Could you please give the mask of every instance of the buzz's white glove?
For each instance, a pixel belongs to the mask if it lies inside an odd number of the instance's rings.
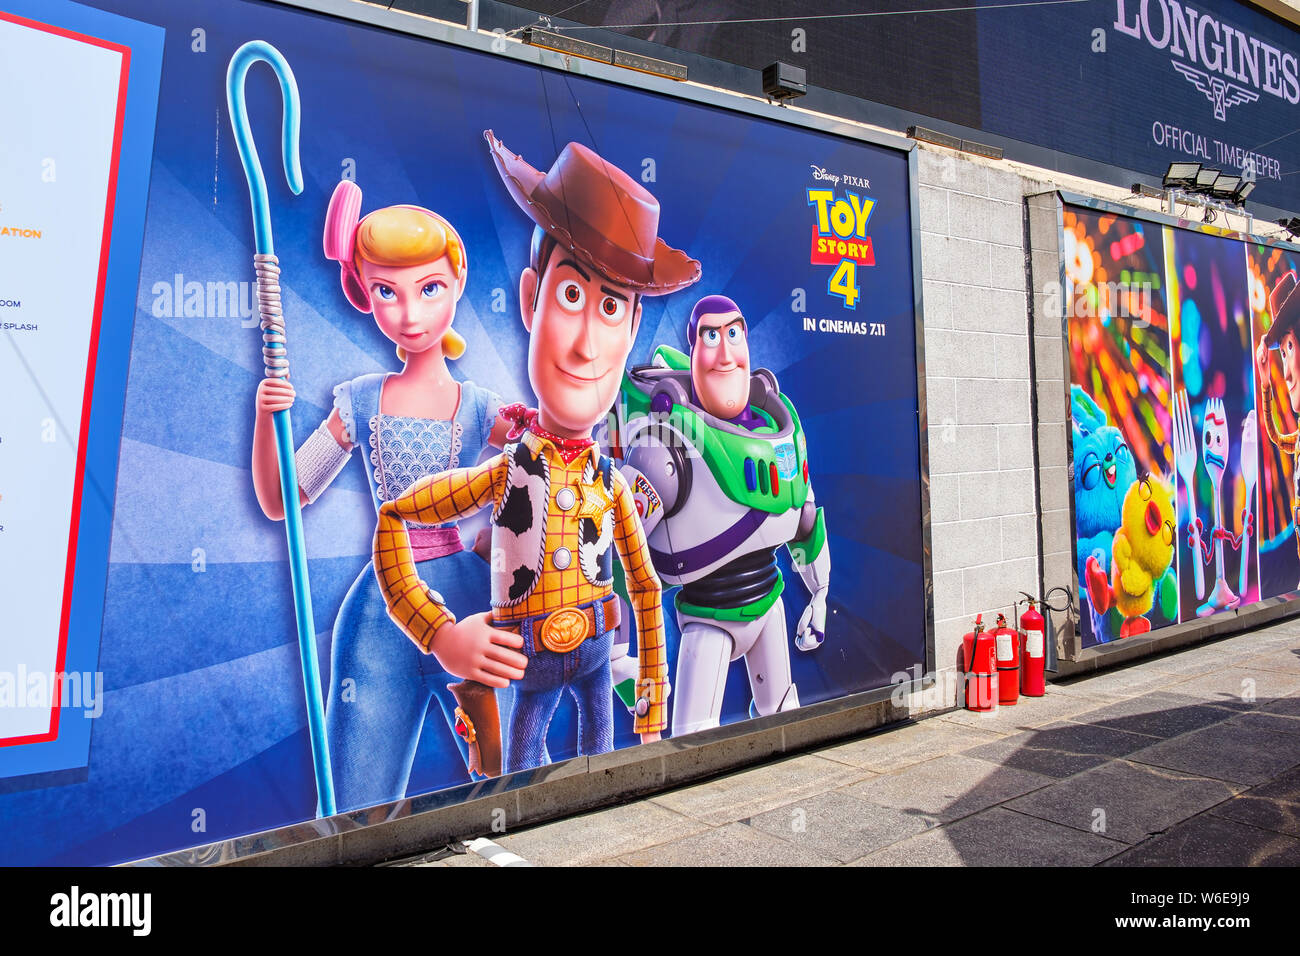
[[[826,599],[829,589],[824,587],[815,592],[800,618],[796,630],[795,645],[798,650],[805,652],[817,649],[824,642],[827,610]]]

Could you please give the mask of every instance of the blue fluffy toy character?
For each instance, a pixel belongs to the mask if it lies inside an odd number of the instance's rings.
[[[1081,604],[1086,600],[1087,564],[1094,557],[1106,577],[1110,576],[1114,533],[1121,525],[1124,496],[1137,478],[1135,464],[1121,430],[1110,424],[1106,414],[1080,386],[1072,385],[1071,392],[1074,498],[1076,522],[1076,560]],[[1099,615],[1089,606],[1094,635],[1098,642],[1109,642],[1110,634],[1104,615]]]

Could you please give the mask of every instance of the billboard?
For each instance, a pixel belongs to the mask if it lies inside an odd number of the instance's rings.
[[[807,69],[808,83],[898,110],[894,116],[867,105],[860,117],[898,129],[931,118],[999,137],[1008,157],[1095,179],[1095,161],[1142,174],[1155,183],[1173,161],[1194,161],[1233,175],[1249,170],[1259,183],[1252,200],[1276,209],[1300,210],[1293,130],[1300,128],[1300,32],[1256,6],[1235,0],[1106,0],[1100,3],[1009,3],[1005,0],[963,0],[937,8],[924,0],[823,0],[817,3],[776,0],[756,15],[752,4],[725,0],[594,0],[577,5],[559,0],[531,0],[521,6],[581,23],[571,35],[589,39],[594,26],[757,70],[776,60]],[[847,106],[841,98],[831,108],[810,92],[809,107],[839,112]],[[420,10],[429,0],[402,0],[402,6]],[[501,25],[514,28],[520,18],[500,15]],[[483,25],[497,26],[489,9]]]
[[[1180,228],[1068,203],[1063,212],[1076,566],[1081,606],[1082,647],[1108,643],[1181,621],[1192,621],[1297,591],[1294,455],[1300,376],[1291,373],[1292,322],[1299,318],[1294,249],[1245,241],[1212,229]]]
[[[926,544],[918,379],[918,287],[910,156],[903,150],[687,99],[546,69],[534,63],[263,2],[4,2],[0,62],[17,77],[42,36],[84,37],[92,52],[36,112],[7,105],[6,127],[23,147],[0,171],[6,227],[41,233],[0,239],[5,415],[0,421],[0,614],[0,862],[101,863],[133,859],[441,790],[527,783],[549,764],[883,688],[927,658]]]

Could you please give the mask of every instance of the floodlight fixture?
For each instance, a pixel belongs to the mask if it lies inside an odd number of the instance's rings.
[[[530,26],[522,31],[522,40],[526,44],[547,49],[567,55],[609,64],[613,62],[613,49],[599,44],[592,43],[534,26]]]
[[[1201,163],[1173,162],[1169,167],[1162,180],[1162,185],[1167,188],[1193,188],[1196,184],[1197,176],[1201,169]]]
[[[685,81],[688,77],[687,67],[682,64],[616,49],[613,54],[613,65],[678,81]]]
[[[1202,168],[1197,174],[1195,184],[1196,191],[1207,194],[1211,193],[1216,182],[1222,174],[1220,170],[1208,169]]]
[[[1241,177],[1237,175],[1224,175],[1219,176],[1212,188],[1212,197],[1222,200],[1233,201],[1237,190],[1241,183]]]
[[[905,133],[909,138],[959,151],[969,152],[989,159],[1000,160],[1004,157],[1002,147],[989,145],[919,126],[910,126]]]

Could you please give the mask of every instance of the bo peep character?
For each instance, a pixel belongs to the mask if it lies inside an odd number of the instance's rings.
[[[462,465],[473,465],[488,445],[501,448],[510,425],[499,417],[500,399],[485,388],[453,379],[446,362],[463,354],[465,341],[450,327],[468,276],[464,242],[446,219],[423,207],[405,205],[385,207],[360,218],[361,190],[347,180],[337,186],[329,204],[324,237],[325,256],[339,262],[343,291],[354,308],[372,315],[381,332],[394,343],[404,366],[400,372],[362,375],[334,388],[334,409],[296,453],[301,502],[313,503],[343,468],[355,447],[361,449],[374,505],[399,497],[417,479]],[[436,698],[472,775],[485,769],[471,757],[465,738],[474,736],[447,685],[457,682],[392,624],[370,563],[366,563],[348,592],[334,622],[327,724],[339,810],[355,809],[397,800],[404,796],[430,698]],[[478,607],[490,591],[488,563],[463,544],[455,523],[412,529],[411,543],[420,577],[435,587],[451,606]],[[295,392],[288,379],[264,379],[257,390],[252,460],[253,479],[259,505],[270,519],[284,518],[271,415],[292,405]]]

